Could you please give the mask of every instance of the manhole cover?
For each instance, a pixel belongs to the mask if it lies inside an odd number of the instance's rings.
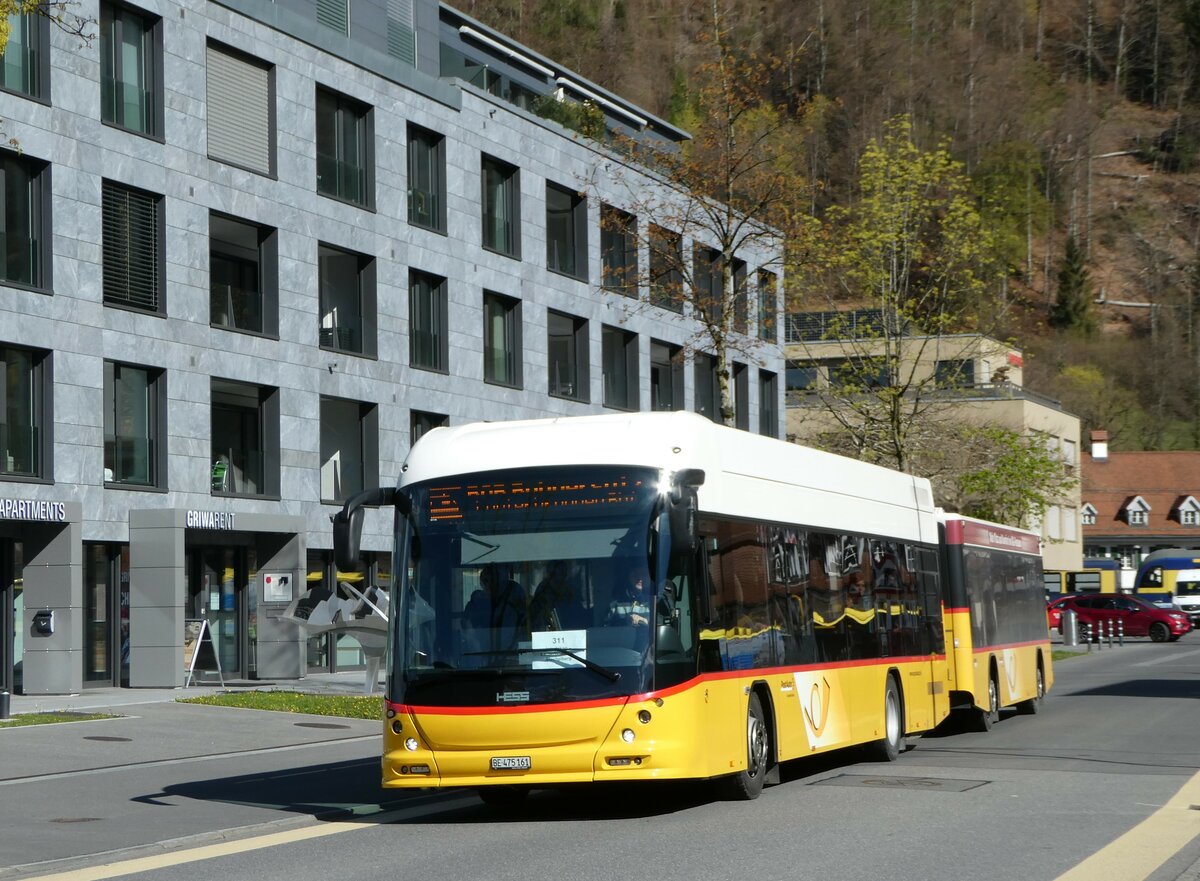
[[[320,729],[350,729],[351,726],[343,724],[312,722],[300,722],[294,723],[296,727],[302,727]]]
[[[990,781],[913,777],[895,777],[844,774],[814,782],[819,785],[830,785],[864,787],[876,789],[901,789],[952,792],[964,792],[987,784]]]
[[[82,739],[91,741],[104,742],[132,742],[131,738],[116,736],[104,736],[98,735],[96,736],[87,736]]]

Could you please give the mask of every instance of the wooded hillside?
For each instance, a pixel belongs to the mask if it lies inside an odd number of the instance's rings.
[[[702,34],[717,11],[730,26],[738,51],[781,60],[769,89],[804,119],[803,165],[807,184],[796,203],[817,218],[855,201],[858,162],[869,142],[883,138],[890,120],[907,114],[916,145],[932,150],[945,146],[966,171],[1007,271],[993,298],[1012,305],[1005,331],[1026,353],[1026,384],[1061,400],[1089,428],[1106,428],[1116,449],[1200,448],[1200,6],[1200,0],[798,0],[780,3],[716,0],[460,0],[456,7],[674,123],[685,119],[691,79],[702,60]],[[824,308],[793,288],[789,309]]]

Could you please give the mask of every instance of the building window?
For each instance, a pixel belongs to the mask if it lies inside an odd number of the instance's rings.
[[[779,437],[778,401],[778,378],[776,373],[760,369],[758,373],[759,379],[759,434],[770,437]]]
[[[484,377],[486,382],[513,387],[521,387],[521,318],[519,301],[499,294],[484,292]]]
[[[1130,526],[1144,526],[1148,525],[1148,514],[1146,511],[1138,510],[1130,510],[1128,513]]]
[[[1047,509],[1044,521],[1047,539],[1051,541],[1062,541],[1062,509],[1058,506],[1051,506]]]
[[[742,430],[748,431],[750,426],[749,405],[749,370],[747,365],[735,362],[732,371],[732,385],[735,420],[735,427]]]
[[[1186,509],[1180,512],[1181,520],[1181,525],[1192,526],[1200,525],[1200,514],[1196,510]]]
[[[105,123],[150,136],[161,137],[162,125],[161,74],[161,44],[160,19],[121,5],[104,2],[100,10],[101,106],[102,119]]]
[[[387,26],[387,53],[411,66],[416,66],[414,6],[412,0],[386,0]]]
[[[548,383],[549,395],[580,401],[588,400],[589,383],[588,368],[588,322],[584,319],[549,310],[547,320]]]
[[[970,359],[950,359],[937,361],[935,367],[935,384],[938,389],[968,389],[974,385],[974,361]]]
[[[102,185],[103,297],[105,304],[159,313],[165,312],[162,283],[164,255],[164,226],[161,196],[124,186],[105,180]]]
[[[695,302],[701,320],[716,323],[720,323],[723,304],[723,283],[720,252],[707,247],[693,246],[693,287],[696,293]]]
[[[165,426],[166,400],[164,371],[107,361],[104,366],[104,481],[110,484],[152,487],[164,485],[165,473],[160,440],[166,436]]]
[[[207,151],[210,158],[269,176],[274,175],[275,131],[274,106],[274,69],[258,60],[210,43],[207,49]]]
[[[813,391],[818,387],[820,378],[820,369],[813,361],[787,360],[785,372],[786,389],[787,393]]]
[[[695,353],[694,361],[695,411],[715,422],[721,423],[718,362],[716,357],[703,353]]]
[[[316,16],[318,23],[345,37],[349,37],[349,0],[316,0]]]
[[[365,207],[372,207],[373,201],[372,165],[373,161],[373,129],[371,108],[344,95],[318,87],[316,94],[316,125],[317,189],[319,193]]]
[[[602,354],[603,406],[624,410],[637,411],[639,406],[638,339],[637,333],[606,325],[602,327]]]
[[[378,435],[377,408],[373,405],[345,399],[322,397],[320,403],[320,495],[323,502],[342,502],[351,495],[377,486],[378,458]]]
[[[50,474],[49,456],[52,449],[50,395],[51,382],[49,352],[0,345],[0,367],[4,368],[0,381],[0,477],[41,478]]]
[[[775,274],[766,270],[759,270],[757,277],[758,311],[757,320],[757,329],[759,338],[773,342],[777,341],[778,316],[777,303],[777,286]]]
[[[749,319],[749,295],[747,281],[747,263],[740,259],[734,258],[732,262],[732,271],[731,275],[734,317],[733,328],[737,333],[747,334]]]
[[[414,444],[425,434],[435,428],[449,426],[448,415],[412,410],[410,416],[410,445]]]
[[[637,264],[637,221],[636,216],[604,203],[601,207],[601,234],[602,284],[606,290],[636,298],[638,291]]]
[[[375,356],[376,311],[375,272],[374,261],[365,255],[345,251],[324,245],[318,247],[319,261],[320,316],[319,339],[322,348],[370,356]]]
[[[1082,525],[1087,526],[1095,526],[1097,518],[1097,511],[1095,507],[1089,503],[1085,503],[1081,510],[1081,515]]]
[[[219,494],[262,496],[277,496],[279,492],[279,406],[277,389],[213,378],[211,385],[212,493]]]
[[[0,88],[41,100],[49,100],[48,89],[49,81],[49,16],[34,13],[28,14],[14,14],[8,17],[10,32],[7,44],[0,60]]]
[[[515,258],[520,256],[519,232],[519,174],[517,168],[485,155],[482,160],[482,202],[483,224],[482,242],[484,248]]]
[[[681,347],[652,339],[650,346],[650,377],[651,409],[657,411],[671,411],[684,409],[683,393],[684,381],[684,368]]]
[[[277,257],[276,230],[214,213],[210,215],[210,323],[215,326],[257,334],[276,335],[278,322]]]
[[[586,200],[578,193],[547,182],[546,194],[547,267],[551,270],[582,280],[587,280],[587,211]]]
[[[410,271],[410,366],[444,373],[448,372],[448,332],[446,279],[418,271]]]
[[[408,127],[408,172],[409,180],[408,199],[409,223],[444,234],[446,230],[446,219],[444,207],[446,201],[445,178],[445,152],[443,136],[415,126]]]
[[[46,163],[6,153],[0,160],[0,192],[3,196],[3,229],[0,233],[3,249],[0,253],[3,264],[3,281],[49,291],[51,261],[49,251],[52,234],[50,223],[50,168]]]
[[[649,256],[649,281],[650,303],[681,314],[683,307],[682,266],[682,239],[680,235],[653,224],[650,229]]]

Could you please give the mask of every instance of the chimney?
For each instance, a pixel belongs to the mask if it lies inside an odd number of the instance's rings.
[[[1093,461],[1100,462],[1107,461],[1108,455],[1108,432],[1103,430],[1096,430],[1091,432],[1091,453]]]

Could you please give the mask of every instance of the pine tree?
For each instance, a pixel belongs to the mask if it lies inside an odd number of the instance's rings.
[[[1090,337],[1096,328],[1096,319],[1091,310],[1092,286],[1083,253],[1072,236],[1067,239],[1063,262],[1057,275],[1057,294],[1048,319],[1050,326],[1063,331],[1074,331]]]

